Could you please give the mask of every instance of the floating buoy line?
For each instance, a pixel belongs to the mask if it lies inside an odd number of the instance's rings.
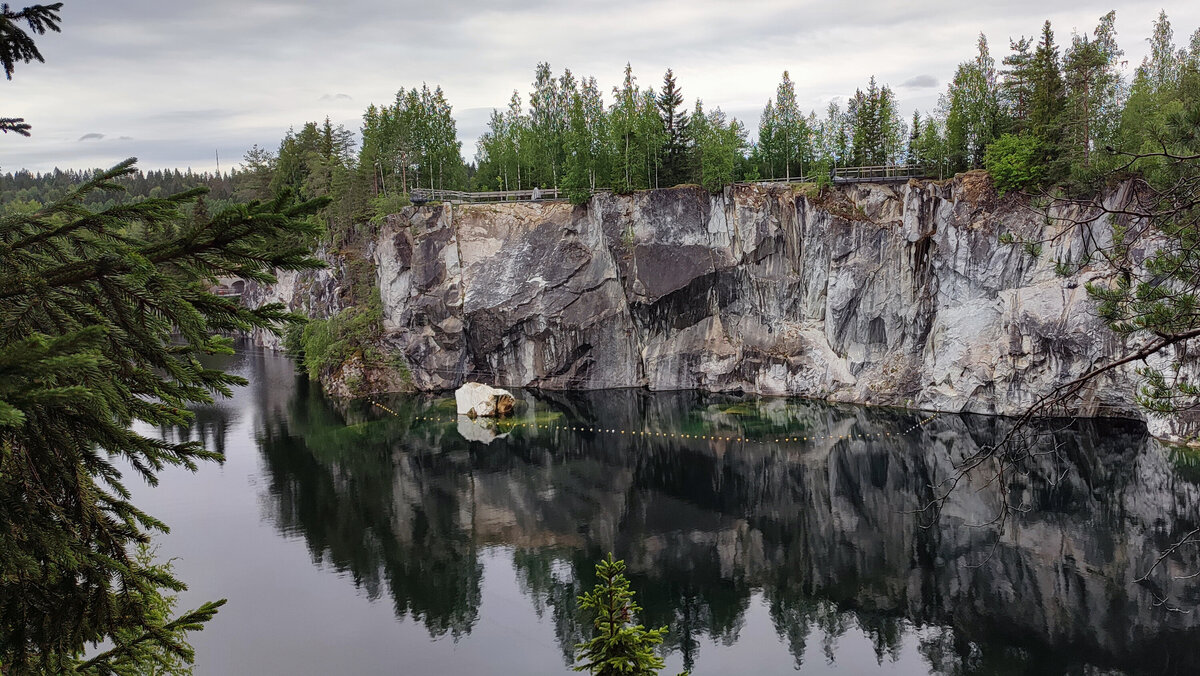
[[[496,419],[497,425],[504,433],[517,429],[525,429],[536,432],[543,431],[564,431],[614,435],[636,438],[675,439],[734,442],[739,443],[768,443],[773,444],[864,439],[875,439],[906,436],[939,417],[940,413],[935,413],[899,432],[886,432],[833,435],[822,435],[784,436],[765,438],[753,438],[737,435],[708,434],[702,435],[671,432],[636,430],[598,426],[555,424],[542,424]],[[445,416],[415,415],[411,420],[438,423],[456,423],[463,420],[474,420],[465,415]],[[372,405],[396,417],[401,417],[398,413],[379,402],[369,399]]]

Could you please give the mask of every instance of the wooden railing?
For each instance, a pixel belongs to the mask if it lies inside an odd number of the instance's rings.
[[[410,198],[414,204],[418,204],[433,201],[463,203],[476,203],[518,201],[540,201],[544,200],[553,201],[565,199],[565,191],[557,188],[501,191],[472,192],[445,190],[413,189]]]
[[[746,182],[756,184],[814,183],[825,178],[837,183],[880,182],[906,181],[912,178],[926,178],[931,176],[924,167],[917,165],[881,165],[877,166],[851,167],[841,167],[835,168],[826,176],[811,175],[782,178],[762,179]]]
[[[746,183],[759,184],[778,184],[801,183],[808,183],[815,182],[819,179],[815,176],[794,176],[787,178],[758,179],[753,181],[746,181]]]
[[[566,191],[558,188],[475,192],[428,189],[414,189],[411,194],[413,204],[422,204],[431,202],[472,203],[516,202],[527,201],[560,201],[566,199]],[[881,165],[858,167],[839,167],[832,170],[830,178],[836,183],[881,182],[906,181],[912,178],[924,178],[930,176],[925,168],[918,165]],[[763,179],[746,182],[757,184],[779,184],[817,182],[820,177],[816,175]],[[609,188],[597,188],[592,193],[612,192]]]
[[[835,169],[832,177],[835,182],[865,182],[888,181],[905,181],[909,179],[926,177],[927,173],[924,167],[917,165],[881,165],[877,166],[851,167],[840,167]]]

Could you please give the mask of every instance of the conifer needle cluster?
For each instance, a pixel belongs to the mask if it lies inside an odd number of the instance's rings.
[[[161,470],[176,465],[195,470],[202,461],[220,459],[199,441],[172,442],[139,434],[133,425],[169,426],[189,423],[188,405],[210,402],[244,380],[203,364],[202,356],[232,351],[230,335],[258,328],[272,330],[299,319],[277,304],[250,309],[210,291],[218,276],[270,282],[276,270],[304,270],[321,264],[309,254],[309,243],[320,231],[310,216],[327,203],[322,199],[294,205],[287,197],[231,207],[210,218],[196,219],[185,208],[203,194],[201,189],[96,211],[82,204],[89,192],[121,189],[116,180],[133,172],[132,158],[97,176],[61,199],[32,213],[0,217],[0,674],[47,672],[117,673],[137,650],[190,661],[191,653],[181,637],[213,616],[222,602],[209,603],[173,619],[156,612],[163,594],[183,589],[182,583],[135,551],[167,526],[131,503],[126,473],[154,485]],[[86,647],[106,641],[113,646],[99,658],[83,661]]]

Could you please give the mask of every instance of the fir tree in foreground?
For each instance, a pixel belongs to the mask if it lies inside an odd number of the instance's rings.
[[[614,559],[612,553],[596,565],[597,583],[592,591],[578,597],[581,610],[594,613],[595,634],[592,639],[577,646],[575,671],[585,671],[598,676],[654,676],[665,666],[664,660],[655,654],[655,646],[661,644],[668,627],[647,630],[643,625],[635,624],[635,616],[641,609],[634,600],[634,594],[624,573],[625,565],[623,561]]]
[[[60,14],[62,3],[56,3],[49,5],[32,5],[19,10],[13,10],[6,2],[0,5],[0,64],[3,68],[6,79],[11,80],[17,63],[28,63],[32,61],[45,62],[31,34],[44,35],[47,31],[60,32]],[[22,118],[0,117],[0,133],[12,132],[24,136],[30,136],[30,125]],[[24,25],[28,26],[28,32],[20,26]]]
[[[174,443],[137,434],[134,423],[156,427],[188,424],[187,405],[208,402],[245,381],[201,364],[202,355],[231,352],[231,340],[220,335],[260,328],[273,331],[297,318],[278,304],[249,309],[208,291],[218,275],[270,283],[274,271],[318,267],[307,245],[320,231],[311,216],[327,202],[318,200],[295,205],[285,197],[228,208],[209,218],[197,218],[185,208],[205,192],[201,189],[95,211],[82,204],[89,192],[121,189],[116,180],[133,172],[133,159],[97,176],[62,199],[35,212],[0,217],[0,674],[51,673],[142,673],[193,660],[184,634],[202,627],[223,601],[169,618],[169,595],[185,585],[137,550],[167,526],[131,504],[121,468],[131,467],[135,476],[153,485],[160,470],[173,465],[195,470],[200,461],[220,458],[197,441]],[[88,661],[83,655],[102,641],[110,649]]]

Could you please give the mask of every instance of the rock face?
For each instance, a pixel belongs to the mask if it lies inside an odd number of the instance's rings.
[[[623,387],[750,392],[949,411],[1016,414],[1042,396],[1128,348],[1097,318],[1084,284],[1105,279],[1109,271],[1088,258],[1112,238],[1106,221],[1073,230],[1054,223],[1016,196],[997,198],[985,175],[968,173],[946,182],[843,186],[815,198],[785,186],[735,186],[716,196],[692,187],[596,197],[584,207],[550,203],[414,207],[389,217],[369,246],[383,303],[386,348],[404,356],[419,389],[450,389],[472,379],[506,386],[580,390]],[[1136,378],[1132,366],[1099,377],[1076,403],[1076,414],[1143,417],[1133,399]],[[295,276],[257,294],[325,317],[336,309],[337,267],[317,275]],[[1163,437],[1185,431],[1171,421],[1150,421],[1153,431]],[[1000,242],[1003,232],[1043,243],[1036,248]],[[1085,264],[1079,271],[1061,276],[1062,263]]]

